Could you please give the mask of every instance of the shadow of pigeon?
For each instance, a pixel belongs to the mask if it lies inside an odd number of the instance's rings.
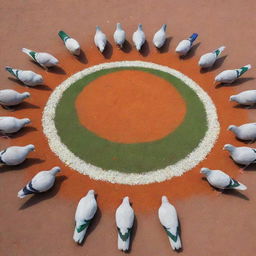
[[[105,48],[102,54],[103,55],[105,59],[110,59],[113,53],[113,46],[107,41]]]
[[[60,175],[62,176],[57,176],[55,182],[54,186],[49,190],[45,192],[36,194],[33,194],[19,209],[19,210],[23,210],[30,207],[35,205],[45,200],[51,199],[53,197],[58,193],[62,184],[67,178],[65,175]],[[29,196],[30,195],[26,196],[29,197]]]
[[[50,68],[49,67],[48,72],[51,73],[60,74],[65,75],[66,73],[64,69],[59,66],[55,66]]]
[[[26,109],[39,109],[40,107],[31,103],[25,101],[16,106],[13,106],[13,109],[17,111],[17,110]]]
[[[11,138],[16,138],[26,135],[28,133],[30,133],[38,130],[34,127],[30,126],[26,126],[24,127],[19,131],[14,134],[7,135]]]
[[[169,51],[170,43],[172,39],[172,37],[167,37],[165,42],[163,46],[159,49],[157,47],[157,51],[160,53],[167,53]]]
[[[120,49],[125,53],[130,53],[132,49],[132,45],[128,42],[130,41],[125,40],[125,41],[122,48]]]
[[[238,105],[233,106],[233,108],[242,109],[248,110],[249,109],[256,109],[256,104],[255,104],[252,106],[248,106],[240,104],[236,104]]]
[[[148,56],[150,52],[150,50],[149,45],[147,40],[146,40],[143,45],[140,51],[140,54],[144,57]]]
[[[8,81],[9,80],[18,84],[19,85],[26,87],[21,81],[17,79],[12,77],[8,77]]]
[[[228,87],[233,87],[238,86],[244,83],[255,79],[254,77],[243,77],[239,78],[232,83],[228,84],[230,83],[221,83],[215,86],[215,88]]]
[[[201,42],[196,43],[198,44],[193,45],[188,53],[184,56],[180,56],[180,59],[184,60],[189,59],[193,57],[194,57],[195,54],[198,47],[200,46]]]
[[[24,162],[20,164],[15,166],[1,165],[0,168],[0,172],[4,172],[16,170],[21,170],[27,168],[32,165],[35,165],[45,162],[45,160],[38,158],[27,158]]]
[[[226,189],[228,190],[224,190],[223,193],[223,194],[231,196],[237,197],[241,199],[249,201],[250,200],[247,196],[243,194],[239,191],[234,189]]]
[[[30,88],[34,88],[32,89],[35,90],[33,89],[38,90],[53,91],[52,90],[49,86],[42,84],[43,85],[39,85],[31,87],[27,86]]]
[[[80,55],[79,56],[75,56],[79,62],[80,61],[82,63],[87,64],[88,62],[88,60],[83,50],[81,48],[80,53]]]

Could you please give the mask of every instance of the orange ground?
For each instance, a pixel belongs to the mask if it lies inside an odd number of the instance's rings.
[[[165,80],[151,74],[139,71],[123,71],[114,73],[99,78],[89,85],[87,85],[77,98],[76,107],[79,115],[80,121],[85,127],[99,136],[114,142],[129,143],[147,142],[157,140],[163,138],[177,128],[183,120],[186,110],[186,106],[184,101],[176,89]]]
[[[237,0],[207,2],[200,0],[169,1],[165,0],[157,2],[150,0],[128,2],[111,0],[102,5],[102,1],[94,0],[70,2],[66,1],[54,1],[49,8],[45,8],[45,1],[28,1],[27,6],[22,2],[3,2],[0,9],[3,25],[0,29],[2,37],[2,48],[1,64],[32,70],[43,75],[45,79],[45,85],[37,88],[26,88],[8,78],[2,67],[0,79],[2,88],[11,88],[21,92],[27,90],[33,95],[13,113],[0,109],[0,114],[32,118],[32,124],[9,140],[1,138],[1,148],[12,145],[36,144],[36,149],[25,163],[15,168],[1,167],[0,190],[1,209],[0,214],[0,255],[9,256],[17,255],[50,256],[90,255],[95,256],[103,253],[107,256],[121,255],[116,248],[116,232],[114,220],[114,211],[124,195],[130,196],[137,218],[132,243],[131,255],[137,256],[160,255],[174,255],[157,218],[157,209],[160,203],[160,196],[165,193],[176,207],[180,217],[184,250],[179,254],[187,256],[198,255],[252,256],[255,251],[256,224],[254,220],[256,212],[256,174],[254,166],[243,175],[238,175],[238,168],[222,149],[224,143],[229,143],[239,146],[245,143],[236,140],[232,134],[226,130],[227,125],[255,121],[256,109],[233,108],[233,104],[227,101],[230,95],[243,90],[255,88],[255,69],[248,72],[232,86],[213,88],[212,83],[215,74],[225,69],[235,68],[250,63],[254,67],[256,58],[254,49],[255,35],[255,1],[251,0],[244,4]],[[216,104],[221,125],[221,134],[213,150],[201,164],[184,175],[162,183],[139,186],[130,186],[113,184],[91,180],[64,166],[50,150],[42,131],[41,122],[42,110],[52,90],[70,75],[87,67],[100,63],[117,60],[141,60],[150,61],[175,68],[192,78],[208,92]],[[78,201],[90,188],[94,188],[98,195],[99,210],[83,246],[76,246],[72,240],[74,212]],[[15,196],[19,189],[36,173],[40,170],[52,167],[58,164],[63,168],[53,190],[45,194],[21,200]],[[198,170],[203,166],[222,169],[248,186],[248,190],[243,193],[228,193],[218,197],[208,184],[202,180]],[[117,21],[121,22],[126,30],[128,41],[131,42],[131,35],[138,23],[143,22],[148,43],[141,55],[127,44],[125,52],[120,51],[114,46],[112,38],[114,27]],[[60,59],[60,66],[47,73],[33,63],[19,50],[23,47],[50,52]],[[228,47],[212,72],[201,73],[196,63],[200,55],[221,45]],[[57,34],[58,29],[63,29],[80,41],[84,52],[79,61],[65,50]],[[181,60],[173,54],[175,47],[180,40],[192,33],[199,32],[198,42],[187,58]],[[155,31],[166,21],[168,25],[168,44],[160,54],[154,49],[150,41]],[[111,44],[103,57],[93,46],[93,38],[95,25],[101,25]]]

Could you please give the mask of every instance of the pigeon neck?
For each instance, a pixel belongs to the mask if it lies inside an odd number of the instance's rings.
[[[23,125],[28,124],[30,123],[30,119],[26,118],[22,119],[21,120],[21,121]]]
[[[122,28],[120,23],[117,23],[117,27],[116,25],[117,29],[120,29],[121,31]]]

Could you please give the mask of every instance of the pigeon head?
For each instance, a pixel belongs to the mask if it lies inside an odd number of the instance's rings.
[[[57,167],[54,167],[50,170],[52,174],[53,173],[55,175],[59,172],[61,171],[60,167],[56,166]]]
[[[21,119],[24,125],[31,123],[31,120],[28,118],[25,118]]]
[[[96,31],[101,31],[100,27],[98,26],[96,26]]]
[[[231,152],[236,148],[232,145],[230,144],[225,144],[223,148],[223,150],[227,150],[227,151]]]
[[[220,74],[215,77],[215,81],[217,82],[221,82],[223,79],[221,72]]]
[[[142,30],[143,29],[142,24],[139,24],[138,26],[138,30]]]
[[[35,150],[35,146],[32,144],[28,144],[30,145],[25,146],[28,150],[29,151],[34,151]]]
[[[207,176],[210,174],[211,170],[208,168],[201,168],[200,173],[201,173]]]
[[[165,196],[162,196],[162,203],[164,203],[168,202],[168,200],[167,196],[163,195]]]
[[[20,95],[22,95],[24,99],[30,97],[30,93],[29,92],[25,92]]]
[[[229,101],[236,101],[237,100],[237,96],[236,95],[232,95],[231,97],[230,95]]]
[[[227,130],[234,131],[237,129],[237,126],[234,125],[230,125]]]
[[[93,195],[94,196],[95,195],[95,191],[93,190],[89,190],[87,194],[88,195]]]
[[[103,52],[105,48],[104,44],[102,42],[99,44],[99,48],[100,52]]]
[[[123,202],[128,203],[129,203],[129,197],[127,196],[123,198]]]
[[[166,32],[167,24],[163,24],[162,26],[162,30]]]
[[[207,65],[208,64],[206,59],[204,58],[200,58],[199,62],[198,63],[199,66],[203,67]],[[215,81],[218,81],[216,79],[215,77]]]

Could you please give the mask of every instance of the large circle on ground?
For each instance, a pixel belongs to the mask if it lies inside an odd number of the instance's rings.
[[[73,169],[94,179],[130,185],[160,182],[175,176],[179,176],[192,168],[205,158],[213,146],[219,134],[219,125],[215,106],[206,92],[192,80],[181,73],[168,67],[148,62],[136,61],[122,61],[102,64],[88,68],[75,74],[59,85],[51,95],[45,107],[42,120],[44,133],[46,134],[51,149],[62,161]],[[186,112],[182,122],[171,132],[162,138],[152,141],[136,143],[118,143],[101,137],[81,124],[76,106],[76,101],[83,90],[97,80],[110,74],[125,71],[142,72],[156,76],[166,81],[178,91],[186,104]],[[180,108],[176,104],[174,108]]]
[[[123,70],[98,77],[97,79],[85,86],[81,93],[76,97],[76,109],[80,123],[86,127],[90,131],[101,137],[113,142],[124,143],[135,143],[150,142],[161,139],[172,132],[183,122],[186,112],[186,103],[179,91],[166,80],[150,73],[138,70]]]

